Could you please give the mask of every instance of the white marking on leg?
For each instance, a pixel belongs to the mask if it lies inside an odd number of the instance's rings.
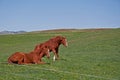
[[[67,38],[66,40],[65,38],[66,46],[68,46]]]
[[[53,61],[55,61],[55,54],[53,57]]]

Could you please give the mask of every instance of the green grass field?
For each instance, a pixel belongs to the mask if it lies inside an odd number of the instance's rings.
[[[96,30],[93,29],[89,30],[73,30],[61,32],[60,31],[56,32],[33,32],[24,34],[6,35],[0,35],[0,80],[120,80],[120,29],[106,29]],[[52,61],[53,53],[51,53],[51,58],[49,59],[48,60],[45,56],[42,60],[46,62],[51,64],[38,65],[34,64],[30,65],[11,65],[6,63],[9,56],[15,52],[19,51],[24,52],[29,52],[33,50],[36,44],[43,42],[54,36],[58,36],[57,35],[67,36],[69,46],[67,48],[62,45],[60,46],[59,50],[60,60],[54,62]]]

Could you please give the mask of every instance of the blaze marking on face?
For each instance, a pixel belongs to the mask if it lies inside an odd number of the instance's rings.
[[[49,48],[48,50],[48,55],[50,58]]]
[[[49,53],[49,48],[48,51]]]

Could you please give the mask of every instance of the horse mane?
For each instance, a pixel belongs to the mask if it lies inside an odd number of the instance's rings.
[[[59,42],[65,37],[59,36],[55,36],[57,37],[54,37],[50,39],[47,41],[46,42],[52,41],[53,42],[57,42],[55,41]]]

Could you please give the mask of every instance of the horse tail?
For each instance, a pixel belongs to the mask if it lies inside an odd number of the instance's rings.
[[[11,64],[13,64],[13,61],[12,63],[10,56],[8,59],[8,63]]]

